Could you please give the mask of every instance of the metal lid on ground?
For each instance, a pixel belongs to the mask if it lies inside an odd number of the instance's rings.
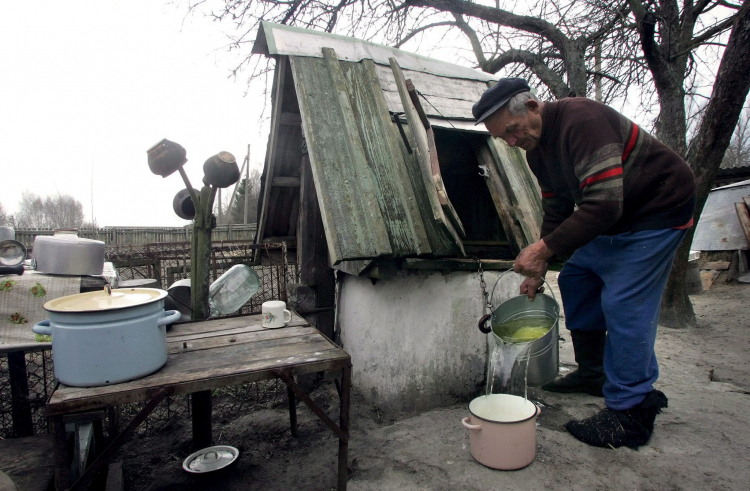
[[[232,463],[237,459],[239,452],[237,448],[229,446],[211,446],[198,451],[192,454],[185,459],[183,463],[183,469],[188,472],[197,474],[215,471],[226,467]]]

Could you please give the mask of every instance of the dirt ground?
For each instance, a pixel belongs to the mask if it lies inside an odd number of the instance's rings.
[[[525,469],[507,472],[488,469],[471,459],[468,434],[459,421],[467,415],[466,402],[416,415],[388,414],[363,402],[354,391],[352,403],[348,490],[357,491],[433,490],[532,490],[547,489],[602,490],[750,490],[750,285],[724,282],[720,276],[710,291],[691,297],[699,321],[696,327],[680,329],[660,328],[657,345],[661,374],[656,386],[669,397],[669,407],[657,418],[655,432],[649,444],[636,451],[629,449],[599,449],[580,443],[566,432],[563,425],[571,418],[587,417],[603,407],[603,400],[585,395],[564,395],[530,389],[530,397],[543,407],[538,423],[536,460]],[[306,406],[299,404],[299,437],[291,438],[286,406],[252,412],[231,421],[214,421],[214,443],[237,446],[242,454],[233,466],[213,474],[195,477],[181,470],[181,462],[190,452],[190,422],[176,422],[156,436],[138,438],[126,445],[115,459],[123,462],[127,490],[331,490],[336,485],[337,440]],[[333,383],[324,383],[312,395],[336,420],[338,401]],[[561,367],[575,368],[569,335],[562,329],[565,341],[561,343]]]

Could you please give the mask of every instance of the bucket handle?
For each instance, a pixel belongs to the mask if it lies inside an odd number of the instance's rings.
[[[463,418],[461,422],[462,422],[463,426],[469,430],[477,431],[481,431],[482,426],[480,425],[473,425],[469,423],[469,418],[468,416],[464,418]]]
[[[483,315],[478,322],[478,329],[484,334],[489,334],[493,331],[491,327],[486,324],[491,318],[494,312],[487,314]],[[494,298],[494,295],[496,288],[500,281],[507,273],[513,271],[509,269],[504,272],[499,276],[494,285],[490,297],[490,299]],[[552,290],[547,282],[542,277],[543,284],[545,284],[555,302],[559,305],[553,291]]]
[[[512,269],[508,269],[499,276],[494,285],[491,293],[490,298],[492,301],[497,286],[502,278],[508,273],[512,271]],[[548,282],[543,278],[541,278],[544,286],[546,286],[546,290],[550,293],[555,302],[559,305],[557,299]],[[480,326],[480,330],[482,330],[481,328]],[[518,294],[521,295],[523,294]]]

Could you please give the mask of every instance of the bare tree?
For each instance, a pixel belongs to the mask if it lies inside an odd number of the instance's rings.
[[[80,228],[84,221],[83,207],[81,203],[69,195],[59,195],[55,197],[42,198],[31,192],[26,191],[22,195],[16,216],[16,226],[20,228],[43,229],[68,228]]]
[[[750,107],[746,106],[736,128],[729,146],[722,161],[721,169],[729,169],[745,167],[750,169]]]
[[[245,50],[262,20],[337,32],[399,46],[424,32],[459,33],[463,43],[457,48],[471,57],[474,64],[489,73],[530,74],[544,85],[554,98],[591,95],[595,83],[602,82],[604,102],[631,95],[631,88],[637,88],[646,112],[651,106],[660,108],[655,124],[656,136],[689,160],[698,181],[697,221],[750,87],[750,42],[747,38],[749,0],[615,0],[614,5],[603,0],[537,0],[528,4],[497,0],[494,7],[465,0],[346,0],[331,4],[320,0],[216,0],[198,0],[189,3],[192,10],[217,5],[211,13],[216,20],[233,22],[237,30],[229,49]],[[674,326],[693,324],[695,317],[685,287],[685,275],[692,231],[679,250],[662,305],[662,322]],[[688,105],[692,97],[707,97],[712,92],[695,139],[687,146]],[[259,59],[252,69],[251,77],[268,72]],[[250,62],[249,54],[239,69]]]
[[[1,202],[0,205],[0,226],[4,226],[11,225],[10,220],[12,219],[7,214]]]
[[[233,199],[231,192],[222,198],[222,203],[216,203],[214,212],[218,216],[218,207],[221,206],[221,213],[223,220],[221,225],[229,223],[234,224],[240,224],[244,223],[245,192],[245,178],[243,177],[237,184],[237,189]],[[254,169],[249,172],[248,189],[248,223],[255,223],[257,216],[258,199],[260,191],[261,172],[257,169]]]
[[[258,201],[260,190],[261,173],[257,168],[250,171],[248,183],[248,223],[255,223],[257,218]],[[245,197],[245,178],[240,181],[238,190],[231,208],[228,213],[230,223],[244,223]]]

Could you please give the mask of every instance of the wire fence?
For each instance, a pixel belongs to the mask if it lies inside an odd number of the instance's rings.
[[[258,245],[242,241],[226,241],[212,244],[211,261],[211,281],[215,281],[230,268],[238,263],[250,266],[259,277],[261,286],[258,292],[240,309],[239,314],[249,314],[260,313],[262,303],[269,300],[287,300],[286,284],[298,282],[297,264],[289,264],[285,243],[271,243]],[[186,242],[147,244],[136,246],[117,246],[108,248],[105,254],[105,260],[113,263],[122,280],[143,279],[155,279],[162,289],[167,289],[179,280],[190,278],[190,243]]]
[[[19,401],[23,403],[27,403],[30,411],[33,434],[48,433],[48,427],[45,409],[45,402],[51,394],[54,386],[54,377],[51,350],[30,352],[25,354],[25,368],[28,387],[28,396],[26,401]],[[8,356],[1,356],[0,361],[0,438],[4,439],[16,436],[13,419],[14,413],[18,414],[18,409],[14,410],[14,399],[10,374],[9,360]],[[16,405],[20,402],[16,400]]]
[[[242,241],[213,243],[211,259],[211,279],[215,280],[235,264],[246,264],[254,270],[260,279],[260,290],[239,310],[240,315],[260,313],[263,301],[279,299],[287,301],[287,284],[299,282],[297,265],[288,263],[285,243],[274,243],[258,245]],[[106,261],[112,262],[122,279],[155,279],[164,290],[177,281],[190,277],[190,243],[182,242],[145,244],[140,246],[110,247],[105,254]],[[279,404],[286,400],[286,386],[276,379],[213,391],[213,415],[218,418],[230,418],[255,407]],[[52,352],[46,350],[25,353],[28,390],[28,401],[23,401],[30,407],[34,435],[49,432],[44,406],[55,387]],[[148,434],[159,431],[172,419],[190,417],[190,396],[178,396],[165,399],[136,431],[140,434]],[[11,374],[7,355],[0,358],[0,439],[14,437],[14,407]],[[114,413],[119,420],[128,421],[142,408],[143,404],[136,403],[116,407]]]
[[[193,234],[192,225],[187,225],[183,227],[104,227],[89,229],[78,229],[76,233],[78,237],[102,241],[107,245],[140,245],[148,243],[165,243],[179,241],[189,241]],[[216,226],[212,231],[212,240],[217,241],[223,240],[248,241],[253,241],[258,226],[254,224],[232,224]],[[57,232],[53,229],[15,229],[15,239],[23,244],[28,250],[33,248],[34,239],[38,236],[52,236]]]

